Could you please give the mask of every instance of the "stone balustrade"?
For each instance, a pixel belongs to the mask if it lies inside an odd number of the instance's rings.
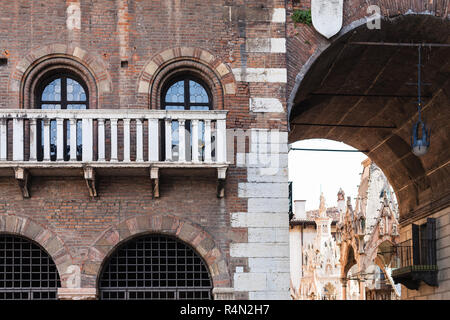
[[[20,109],[1,109],[0,114],[0,163],[31,163],[35,162],[51,164],[65,162],[98,163],[151,163],[166,162],[184,164],[226,164],[226,111],[182,111],[119,109],[63,110]]]

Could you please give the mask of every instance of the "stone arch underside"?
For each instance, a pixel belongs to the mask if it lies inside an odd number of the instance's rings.
[[[423,82],[432,83],[423,88],[424,103],[422,115],[432,130],[431,146],[427,155],[418,158],[411,152],[410,141],[412,125],[417,119],[417,74],[418,52],[417,47],[397,46],[380,46],[353,44],[357,42],[421,43],[450,44],[450,20],[429,13],[401,15],[395,18],[382,20],[381,30],[369,30],[363,20],[348,25],[343,32],[325,44],[321,44],[297,76],[297,83],[291,94],[289,119],[291,131],[289,135],[289,142],[306,139],[323,138],[344,142],[366,153],[384,172],[397,195],[402,223],[412,216],[422,215],[447,207],[450,200],[450,186],[444,182],[450,179],[449,161],[450,155],[448,129],[450,90],[450,47],[423,47]],[[362,128],[315,126],[304,124],[329,124],[391,127],[387,128]]]

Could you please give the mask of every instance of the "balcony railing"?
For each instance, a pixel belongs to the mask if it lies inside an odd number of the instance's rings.
[[[226,111],[180,111],[120,109],[74,110],[8,109],[1,109],[0,114],[0,163],[51,164],[66,163],[121,163],[125,164],[156,163],[191,164],[195,165],[208,164],[226,164]]]
[[[416,290],[419,286],[419,281],[423,281],[429,285],[433,286],[437,286],[437,275],[438,269],[436,261],[436,239],[418,239],[414,245],[411,239],[401,243],[396,246],[395,258],[392,265],[393,269],[392,274],[395,283],[402,283],[410,289]]]

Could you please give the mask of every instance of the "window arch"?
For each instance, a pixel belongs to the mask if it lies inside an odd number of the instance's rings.
[[[57,288],[61,287],[60,280],[56,265],[46,251],[37,244],[23,237],[7,234],[0,234],[0,300],[46,300],[57,299]]]
[[[89,108],[89,91],[87,85],[80,77],[73,73],[63,69],[59,70],[55,70],[41,79],[35,90],[35,98],[36,108],[47,110],[61,110],[65,109],[74,110],[84,110]],[[50,120],[50,157],[52,161],[56,160],[56,120]],[[68,160],[70,156],[70,129],[67,119],[64,123],[64,160]],[[42,160],[43,156],[43,122],[39,121],[40,130],[38,130],[38,160]],[[81,138],[81,122],[77,121],[77,159],[81,160],[82,143]]]
[[[162,299],[166,300],[177,299],[211,299],[212,281],[205,262],[190,246],[175,238],[166,235],[148,234],[150,235],[139,236],[126,242],[117,248],[107,261],[100,274],[99,287],[100,299],[125,300],[145,300]]]

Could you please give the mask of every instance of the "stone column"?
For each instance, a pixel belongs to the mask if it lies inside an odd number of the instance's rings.
[[[342,288],[342,300],[347,300],[347,280],[346,278],[342,278],[341,280]]]
[[[365,279],[358,279],[360,295],[360,300],[364,300],[366,299],[365,294]]]

